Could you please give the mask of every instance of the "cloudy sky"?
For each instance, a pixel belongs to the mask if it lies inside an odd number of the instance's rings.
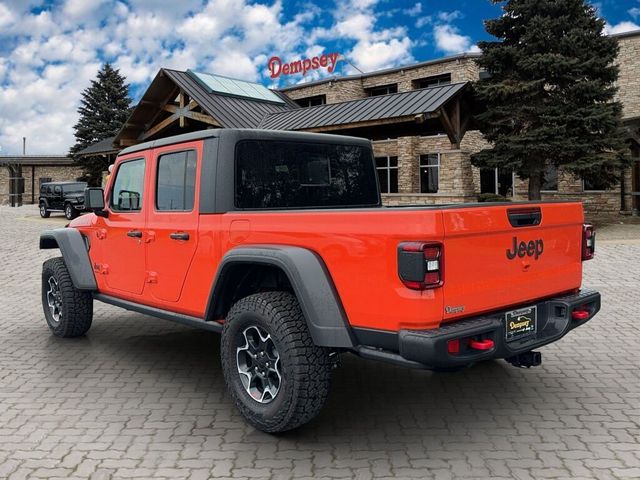
[[[27,136],[27,154],[65,154],[72,143],[80,92],[87,87],[103,62],[112,62],[129,79],[132,97],[137,100],[160,67],[207,71],[260,82],[272,86],[265,63],[274,53],[288,60],[337,51],[342,53],[349,62],[340,62],[335,75],[353,73],[356,68],[365,72],[477,49],[476,42],[486,37],[481,20],[497,16],[499,10],[487,0],[337,0],[333,1],[281,0],[66,0],[62,1],[0,0],[0,155],[21,153],[22,136]],[[640,28],[640,0],[604,0],[594,3],[607,21],[609,32],[620,32]],[[293,83],[305,80],[300,76],[286,80]]]

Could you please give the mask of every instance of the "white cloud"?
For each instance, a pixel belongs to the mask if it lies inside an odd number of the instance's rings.
[[[640,26],[630,21],[623,21],[614,25],[606,24],[605,27],[605,33],[609,35],[614,34],[618,34],[638,30],[640,29]]]
[[[325,52],[324,42],[338,42],[340,52],[359,69],[369,71],[414,61],[410,51],[414,45],[404,26],[385,27],[378,20],[385,11],[401,12],[419,21],[423,11],[422,3],[407,3],[407,7],[381,8],[377,0],[336,0],[335,7],[328,8],[313,2],[296,4],[300,11],[284,14],[284,0],[187,0],[171,2],[163,0],[63,0],[45,3],[41,0],[0,0],[0,143],[3,153],[18,153],[21,149],[21,137],[27,135],[29,153],[65,153],[73,143],[73,128],[82,91],[87,88],[104,61],[111,61],[132,84],[135,92],[143,91],[161,67],[210,71],[246,79],[269,82],[266,64],[269,55],[278,54],[284,60],[318,55]],[[305,77],[292,77],[282,81],[292,82],[323,78],[327,71],[313,71]],[[346,63],[340,63],[339,73],[350,73],[354,70]]]
[[[448,23],[458,19],[463,18],[463,13],[458,10],[457,10],[450,12],[442,11],[438,12],[437,16],[440,21]]]
[[[417,19],[415,25],[417,28],[421,28],[432,23],[433,19],[432,16],[424,16]]]
[[[448,54],[455,54],[469,51],[473,49],[471,37],[460,34],[457,28],[451,25],[438,25],[434,27],[434,33],[436,48]]]
[[[12,11],[4,4],[0,3],[0,28],[5,28],[14,23],[15,17]]]
[[[418,1],[414,6],[403,10],[403,13],[410,16],[414,17],[422,13],[422,4]]]
[[[640,17],[640,7],[634,7],[630,9],[629,8],[628,12],[634,19],[638,19],[636,18]]]

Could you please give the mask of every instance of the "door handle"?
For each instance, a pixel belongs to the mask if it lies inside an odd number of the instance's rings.
[[[170,234],[170,238],[174,240],[189,240],[190,237],[188,233],[184,232],[174,232]]]
[[[131,230],[127,232],[127,236],[134,238],[142,238],[142,231],[136,230]]]

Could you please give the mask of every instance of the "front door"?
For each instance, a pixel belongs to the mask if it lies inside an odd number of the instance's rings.
[[[196,185],[202,157],[202,142],[194,142],[177,146],[173,145],[157,149],[152,152],[151,187],[153,191],[153,202],[149,203],[148,224],[147,222],[149,240],[147,246],[148,291],[155,299],[165,302],[175,302],[179,300],[186,277],[198,244],[198,223],[199,219],[198,208],[198,189]]]
[[[148,168],[148,151],[134,158],[124,160],[118,167],[111,187],[108,193],[108,217],[104,219],[106,226],[101,236],[102,265],[94,266],[98,273],[105,274],[105,282],[112,294],[125,293],[138,295],[142,294],[145,282],[145,211],[151,199],[145,189],[145,172]]]

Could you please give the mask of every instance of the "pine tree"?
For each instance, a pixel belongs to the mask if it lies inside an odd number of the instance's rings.
[[[603,35],[605,22],[596,16],[595,8],[579,0],[490,0],[496,4],[502,4],[503,16],[485,22],[486,31],[499,40],[479,42],[482,54],[477,63],[489,73],[488,78],[476,82],[475,87],[482,111],[477,117],[480,130],[492,146],[472,156],[473,164],[480,167],[513,169],[521,178],[529,179],[529,200],[539,200],[546,165],[553,164],[577,175],[594,175],[607,187],[615,184],[629,159],[621,127],[622,105],[614,100],[618,70],[614,63],[618,52],[617,39]]]
[[[99,141],[116,135],[130,114],[131,99],[128,94],[129,85],[125,83],[125,79],[118,70],[113,68],[109,63],[105,63],[97,75],[97,79],[91,81],[91,86],[82,92],[81,105],[78,110],[80,117],[74,128],[75,132],[76,143],[70,150],[70,154],[74,155],[81,150]],[[108,161],[102,157],[93,157],[76,157],[76,162],[82,167],[84,180],[88,181],[90,185],[100,185],[102,172],[108,169]]]

